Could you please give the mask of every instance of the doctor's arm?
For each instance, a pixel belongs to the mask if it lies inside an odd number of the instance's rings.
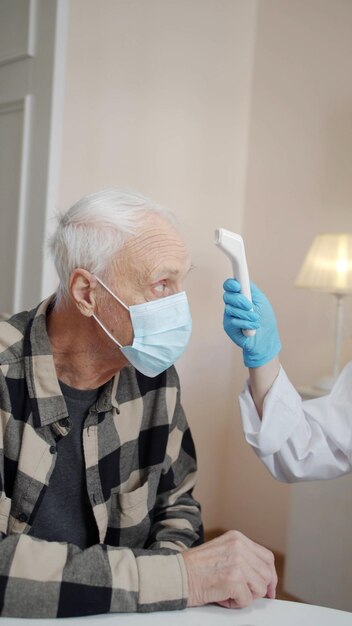
[[[225,293],[224,328],[232,340],[243,349],[244,364],[249,368],[249,379],[240,397],[240,407],[244,433],[247,441],[275,478],[287,482],[332,478],[345,474],[352,469],[352,392],[349,382],[352,375],[352,363],[346,367],[329,396],[303,402],[286,375],[278,360],[278,356],[281,346],[274,312],[266,296],[252,283],[252,304],[240,294],[238,282],[231,279],[224,283]],[[242,333],[241,329],[256,328],[256,337],[247,337]]]

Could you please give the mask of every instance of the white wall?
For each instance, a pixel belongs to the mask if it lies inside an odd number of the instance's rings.
[[[293,283],[308,247],[318,232],[352,232],[352,92],[351,69],[352,47],[352,4],[343,0],[268,0],[259,3],[251,118],[245,218],[244,230],[254,278],[270,293],[279,319],[284,347],[282,359],[296,384],[306,384],[318,378],[333,363],[334,321],[335,303],[332,297],[294,288]],[[347,334],[345,345],[344,362],[352,353],[350,308],[346,317]]]

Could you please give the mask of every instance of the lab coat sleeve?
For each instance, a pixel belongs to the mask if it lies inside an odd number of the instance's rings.
[[[291,383],[282,367],[276,380],[266,396],[264,403],[262,421],[259,417],[250,392],[248,382],[239,398],[243,429],[246,439],[274,477],[283,482],[295,482],[307,480],[335,478],[352,471],[352,361],[341,372],[330,395],[303,402]]]

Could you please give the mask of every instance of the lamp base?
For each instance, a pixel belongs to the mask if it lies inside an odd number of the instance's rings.
[[[315,389],[313,390],[321,391],[323,395],[329,393],[332,389],[337,379],[337,376],[327,375],[325,376],[324,376],[311,386]]]

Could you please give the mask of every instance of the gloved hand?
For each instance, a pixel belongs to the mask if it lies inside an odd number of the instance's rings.
[[[234,279],[227,279],[224,284],[224,298],[225,306],[223,326],[227,334],[243,351],[244,364],[249,368],[255,368],[265,364],[276,356],[282,350],[275,315],[270,302],[254,283],[251,284],[252,303],[240,293],[240,283]],[[244,335],[241,330],[256,329],[256,334],[252,337]]]

